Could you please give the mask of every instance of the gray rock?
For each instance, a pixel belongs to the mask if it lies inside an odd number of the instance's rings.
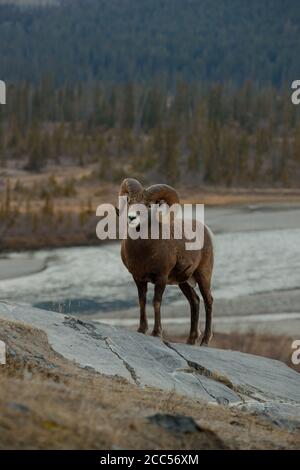
[[[300,375],[281,362],[257,356],[242,353],[188,345],[163,343],[160,339],[142,335],[131,331],[98,323],[84,322],[75,318],[57,313],[35,309],[25,305],[13,305],[0,301],[0,319],[21,322],[42,330],[48,335],[48,339],[53,349],[67,359],[74,361],[83,368],[91,368],[104,375],[121,377],[141,387],[154,387],[167,391],[174,391],[179,394],[198,400],[240,408],[252,413],[261,415],[276,425],[287,427],[291,430],[296,430],[300,425]]]
[[[10,408],[16,411],[26,414],[30,413],[30,409],[25,405],[20,403],[15,402],[11,402],[8,404],[9,408]]]
[[[202,430],[192,417],[188,417],[180,415],[160,414],[156,414],[147,418],[150,423],[157,425],[165,429],[170,432],[181,433],[187,434],[197,432]]]

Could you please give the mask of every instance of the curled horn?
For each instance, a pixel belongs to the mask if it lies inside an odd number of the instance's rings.
[[[163,200],[170,206],[177,203],[178,204],[180,203],[178,194],[176,190],[170,186],[165,184],[155,184],[146,189],[145,192],[147,199],[150,201],[156,202],[160,200]]]
[[[129,197],[133,197],[137,195],[138,194],[143,192],[143,188],[140,182],[135,179],[131,178],[126,178],[122,183],[120,187],[119,193],[119,197],[120,196],[128,195]]]

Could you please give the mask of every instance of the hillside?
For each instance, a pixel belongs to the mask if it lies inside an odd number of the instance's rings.
[[[57,448],[108,449],[299,449],[300,406],[299,374],[278,361],[237,352],[164,343],[157,339],[100,324],[86,323],[60,314],[0,302],[0,338],[7,345],[7,365],[1,365],[0,388],[0,449]]]
[[[8,81],[19,80],[39,81],[45,75],[51,76],[59,83],[100,79],[106,81],[150,81],[159,77],[171,85],[178,76],[190,80],[243,82],[248,79],[263,83],[272,82],[276,87],[296,79],[300,74],[300,57],[298,51],[300,32],[300,11],[295,0],[254,0],[250,2],[246,0],[218,0],[217,4],[208,0],[81,0],[62,0],[60,7],[58,2],[12,2],[8,5],[0,4],[0,34],[1,78]],[[30,5],[25,8],[18,7],[21,3]],[[48,4],[42,8],[35,6]]]

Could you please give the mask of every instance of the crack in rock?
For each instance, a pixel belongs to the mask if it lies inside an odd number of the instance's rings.
[[[247,398],[253,399],[257,402],[262,403],[267,403],[266,397],[272,400],[277,397],[269,394],[262,399],[260,390],[253,386],[248,384],[247,388],[243,386],[239,385],[234,385],[230,379],[227,376],[217,372],[212,371],[203,366],[188,359],[182,354],[173,346],[169,343],[165,341],[166,346],[174,351],[181,357],[186,361],[189,367],[185,372],[195,373],[195,372],[210,379],[223,384],[237,394],[241,400],[242,404],[248,402]]]
[[[215,371],[210,370],[198,363],[188,359],[171,344],[167,341],[164,341],[165,346],[172,350],[177,354],[187,363],[188,367],[180,370],[183,372],[194,374],[194,375],[206,394],[219,403],[226,404],[222,397],[217,397],[206,388],[199,376],[202,376],[221,384],[233,391],[239,398],[242,403],[247,403],[249,399],[253,399],[257,402],[262,403],[266,403],[266,397],[262,398],[261,396],[260,390],[250,385],[246,387],[233,384],[231,380],[225,375]],[[87,329],[86,334],[95,339],[104,341],[107,347],[123,364],[129,373],[132,379],[136,385],[141,385],[140,380],[137,375],[135,370],[117,351],[113,346],[112,342],[108,337],[96,332],[96,326],[90,323],[87,323],[73,317],[65,316],[65,320],[63,323],[67,326],[77,331],[82,331],[80,327]]]
[[[81,331],[80,326],[84,327],[87,331],[87,334],[93,338],[96,339],[104,341],[105,340],[105,336],[95,331],[96,327],[92,324],[84,322],[81,320],[71,317],[66,316],[64,321],[63,324],[77,331]]]
[[[122,361],[124,365],[130,374],[132,378],[136,385],[140,386],[141,384],[139,379],[134,368],[114,349],[113,348],[113,343],[108,336],[105,339],[105,343],[110,350],[118,359]]]
[[[222,374],[214,372],[199,364],[195,362],[188,359],[182,354],[173,346],[168,342],[164,340],[164,344],[178,354],[181,358],[185,360],[189,367],[190,368],[185,369],[185,372],[190,373],[199,374],[207,378],[215,381],[220,383],[224,385],[230,389],[238,395],[242,402],[246,401],[243,395],[245,395],[250,398],[254,398],[251,392],[240,386],[236,386],[232,383],[228,377]],[[217,401],[220,399],[214,396],[204,388],[202,381],[201,384],[205,391]],[[256,401],[264,401],[255,396]]]
[[[107,347],[123,364],[128,371],[132,379],[136,385],[141,386],[140,381],[137,375],[135,370],[113,347],[113,343],[110,338],[101,334],[96,332],[96,326],[90,323],[86,323],[81,320],[66,316],[65,319],[64,324],[72,328],[77,331],[80,331],[80,325],[88,330],[87,334],[93,338],[99,340],[103,341]]]
[[[205,387],[200,378],[199,375],[203,375],[198,371],[191,367],[186,367],[188,368],[183,368],[175,370],[178,372],[181,372],[189,374],[193,374],[205,392],[214,399],[215,399],[218,404],[222,404],[225,406],[229,405],[229,400],[223,397],[219,397],[214,395]]]
[[[208,395],[212,398],[218,402],[220,401],[219,397],[214,396],[203,384],[198,374],[199,374],[208,378],[210,378],[211,373],[209,370],[210,375],[203,373],[202,369],[208,370],[204,368],[203,368],[197,364],[188,360],[172,346],[169,342],[165,341],[164,340],[164,344],[169,348],[178,354],[181,358],[185,360],[185,361],[189,367],[185,369],[181,369],[183,372],[195,374],[196,379],[197,379],[201,386]]]

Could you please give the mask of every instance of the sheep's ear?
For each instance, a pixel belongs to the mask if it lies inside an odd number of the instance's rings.
[[[119,217],[120,212],[119,208],[115,206],[116,215]]]

